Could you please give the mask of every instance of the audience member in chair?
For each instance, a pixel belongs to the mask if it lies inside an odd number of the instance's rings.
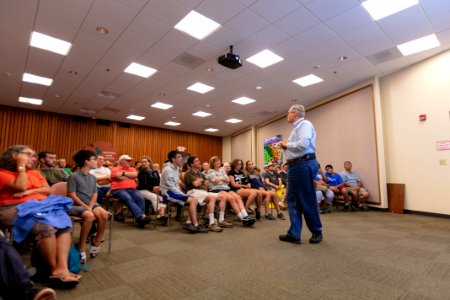
[[[101,207],[97,202],[97,193],[96,178],[88,172],[97,167],[97,157],[94,151],[88,150],[79,150],[72,158],[79,167],[80,170],[70,175],[68,179],[68,195],[74,200],[74,204],[68,211],[69,215],[83,218],[82,222],[78,245],[80,251],[82,264],[86,263],[86,241],[88,234],[95,219],[97,219],[98,224],[96,234],[91,237],[90,254],[92,258],[96,257],[100,251],[100,245],[104,235],[108,218],[108,212]]]
[[[51,186],[56,183],[61,182],[65,182],[69,175],[62,169],[56,167],[56,154],[52,151],[47,150],[39,152],[38,157],[40,165],[40,171],[43,176],[46,180],[50,187]]]
[[[272,201],[277,212],[277,217],[282,220],[286,220],[280,209],[280,204],[281,200],[278,195],[278,191],[281,191],[283,185],[281,176],[275,170],[275,166],[272,162],[268,164],[267,172],[265,172],[262,176],[268,192],[271,194]],[[267,203],[266,206],[268,207]]]
[[[135,168],[131,167],[131,161],[134,159],[127,155],[123,155],[119,157],[118,166],[111,169],[112,191],[112,195],[117,198],[131,210],[133,217],[134,217],[139,228],[144,228],[145,225],[151,222],[145,214],[145,201],[141,193],[136,189],[137,185],[136,180],[138,173]]]
[[[197,217],[197,211],[198,199],[189,196],[183,193],[180,189],[179,183],[180,175],[179,168],[182,162],[182,156],[179,151],[173,150],[168,153],[168,163],[164,165],[160,181],[160,187],[163,198],[166,202],[169,202],[183,206],[189,205],[189,215],[187,221],[183,226],[183,229],[191,233],[207,233],[208,229],[198,224]]]
[[[339,174],[335,173],[334,174],[333,168],[331,165],[327,165],[325,168],[326,172],[327,171],[324,177],[325,182],[329,185],[329,189],[331,189],[335,195],[342,195],[344,199],[344,212],[348,212],[349,211],[350,201],[348,192],[345,186],[345,183]]]
[[[319,207],[319,213],[321,214],[328,213],[326,212],[331,213],[331,206],[334,198],[334,194],[332,190],[330,189],[328,184],[325,182],[324,178],[326,177],[323,172],[320,166],[320,164],[318,164],[318,173],[315,178],[314,182],[316,193],[317,202]]]
[[[247,176],[243,173],[243,161],[239,159],[235,159],[231,164],[231,169],[228,173],[230,180],[230,188],[234,191],[240,196],[244,199],[246,199],[245,203],[245,207],[248,212],[251,204],[257,201],[258,193],[256,190],[252,188]]]
[[[98,155],[97,158],[97,163],[96,168],[92,169],[89,170],[89,173],[95,176],[97,185],[98,192],[97,201],[99,204],[103,204],[103,200],[107,193],[111,188],[111,180],[110,176],[112,171],[108,168],[104,166],[105,161],[104,160],[104,156],[102,155]]]
[[[162,201],[161,195],[161,191],[159,186],[160,182],[160,176],[158,172],[152,169],[153,164],[151,158],[147,156],[143,156],[141,159],[141,168],[138,174],[138,185],[137,189],[141,192],[144,198],[145,199],[151,202],[154,210],[157,214],[157,221],[164,223],[167,221],[167,217],[165,215],[165,211],[166,205]]]
[[[352,172],[352,163],[349,161],[345,161],[344,164],[345,171],[341,173],[342,177],[349,192],[357,203],[359,210],[366,211],[369,209],[363,204],[367,198],[369,198],[370,194],[364,187],[360,175],[356,172]]]
[[[248,215],[241,197],[236,193],[230,189],[229,184],[230,180],[224,169],[220,167],[221,163],[220,159],[216,156],[212,156],[210,160],[210,168],[207,176],[210,184],[210,191],[214,193],[221,193],[225,195],[227,201],[230,205],[233,211],[243,223],[243,226],[250,227],[255,223],[255,219],[248,216]],[[232,223],[228,222],[224,219],[225,213],[224,211],[219,211],[219,226],[224,227],[232,227]]]
[[[200,206],[208,205],[208,215],[209,221],[208,230],[215,232],[221,232],[223,229],[215,221],[214,214],[216,199],[219,203],[219,207],[220,211],[224,213],[226,205],[226,198],[223,194],[219,193],[213,193],[208,191],[209,182],[206,177],[201,171],[201,163],[197,156],[191,156],[186,160],[190,168],[186,171],[184,179],[188,196],[194,197],[197,199]]]
[[[6,226],[22,227],[21,229],[30,229],[32,235],[37,239],[37,249],[49,266],[51,274],[50,283],[56,287],[65,288],[73,288],[78,284],[80,276],[70,273],[68,269],[68,255],[71,242],[71,222],[65,211],[61,209],[59,214],[52,214],[56,217],[51,220],[46,219],[47,223],[42,223],[33,218],[24,220],[26,216],[18,218],[17,213],[23,206],[31,203],[36,207],[38,203],[29,200],[36,200],[50,208],[53,212],[57,213],[58,203],[64,202],[67,208],[73,201],[65,196],[48,196],[51,190],[47,182],[40,172],[32,169],[38,155],[29,146],[17,145],[8,148],[0,156],[0,224]],[[14,240],[19,238],[15,233]],[[46,218],[45,214],[40,218]]]

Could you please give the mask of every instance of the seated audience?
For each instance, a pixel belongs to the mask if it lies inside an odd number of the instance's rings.
[[[246,161],[246,168],[247,176],[253,189],[256,189],[258,193],[258,196],[260,199],[264,199],[265,209],[265,218],[269,220],[275,220],[275,218],[270,212],[269,204],[272,202],[277,212],[277,218],[284,220],[284,216],[281,212],[279,205],[280,200],[274,189],[268,190],[264,184],[263,179],[260,174],[258,168],[255,168],[253,161]]]
[[[336,195],[342,195],[344,199],[344,207],[343,212],[348,212],[349,211],[350,203],[348,192],[342,179],[340,175],[336,173],[334,173],[332,165],[327,165],[325,168],[326,172],[327,171],[324,177],[323,176],[324,182],[325,180],[328,185],[330,190]]]
[[[14,240],[21,243],[30,231],[37,241],[37,249],[50,268],[50,285],[61,288],[74,288],[78,283],[81,276],[70,273],[68,269],[68,255],[71,242],[71,222],[66,213],[67,209],[74,202],[69,198],[62,196],[48,196],[51,190],[47,182],[40,172],[33,169],[37,156],[35,152],[29,146],[16,145],[8,148],[0,155],[0,224],[4,226],[14,225]],[[31,214],[24,214],[17,218],[19,212],[28,210]],[[32,212],[43,212],[37,219]]]
[[[118,166],[111,169],[112,191],[112,195],[118,198],[120,202],[126,205],[131,211],[139,228],[144,228],[145,225],[151,222],[145,214],[145,201],[141,193],[135,188],[137,187],[136,180],[138,173],[135,168],[131,167],[131,161],[134,159],[127,155],[123,155],[119,157]]]
[[[154,171],[158,172],[158,174],[161,174],[161,169],[159,164],[157,163],[153,163],[152,168]]]
[[[246,210],[250,212],[250,205],[256,201],[258,196],[258,192],[252,188],[247,176],[243,173],[243,161],[239,159],[235,159],[231,164],[231,169],[228,173],[230,180],[230,188],[234,191],[240,196],[244,199],[246,199],[245,206]]]
[[[221,163],[220,159],[216,156],[212,156],[210,160],[210,168],[207,176],[210,184],[210,191],[216,193],[225,193],[227,201],[230,205],[233,211],[243,223],[243,226],[247,227],[251,226],[255,223],[255,219],[248,216],[248,215],[243,202],[240,196],[230,189],[229,184],[230,180],[224,169],[220,167]],[[219,226],[224,227],[232,227],[232,223],[224,221],[225,212],[221,210],[219,213]]]
[[[63,170],[55,167],[56,165],[56,154],[50,150],[47,150],[39,152],[38,157],[40,165],[40,169],[39,169],[41,173],[44,177],[49,185],[51,186],[56,183],[61,182],[65,182],[68,176],[68,174]]]
[[[147,156],[143,156],[141,159],[141,168],[138,174],[138,185],[137,189],[141,192],[144,198],[145,199],[151,202],[153,208],[157,215],[156,220],[164,224],[167,222],[167,217],[165,216],[165,212],[166,204],[162,203],[161,191],[159,186],[160,182],[160,176],[158,172],[152,169],[153,164],[151,158]]]
[[[86,263],[86,240],[93,223],[96,219],[98,224],[95,235],[91,236],[90,254],[91,258],[95,258],[100,251],[100,247],[105,231],[109,213],[97,203],[97,193],[96,178],[88,172],[97,167],[97,157],[94,151],[88,150],[79,150],[73,157],[73,159],[80,169],[76,172],[70,175],[68,179],[68,195],[74,200],[74,204],[68,211],[69,215],[83,218],[81,227],[78,245],[80,252],[82,264]]]
[[[0,298],[6,300],[14,300],[18,299],[29,300],[52,300],[56,299],[56,294],[54,290],[49,288],[38,289],[30,279],[30,275],[26,269],[20,255],[12,245],[8,243],[1,231],[0,232],[0,263],[2,270],[0,273]]]
[[[350,161],[346,161],[344,164],[345,171],[341,173],[341,174],[350,195],[352,195],[357,204],[359,209],[363,211],[367,211],[368,207],[363,204],[368,197],[369,199],[370,193],[364,187],[360,175],[356,172],[352,172],[352,164]]]
[[[214,215],[215,205],[216,201],[220,204],[219,207],[221,212],[225,212],[226,202],[226,198],[223,194],[217,193],[208,192],[209,182],[204,174],[200,171],[201,167],[201,163],[197,156],[191,156],[187,159],[187,163],[190,167],[188,171],[186,171],[184,179],[188,196],[195,197],[198,201],[199,206],[208,205],[208,215],[209,223],[208,227],[210,231],[216,232],[220,232],[223,230],[215,220]]]
[[[99,204],[103,204],[103,200],[107,193],[111,188],[111,180],[110,176],[111,174],[111,170],[103,165],[104,163],[104,157],[103,155],[99,155],[98,154],[96,164],[97,162],[96,168],[92,169],[89,170],[89,173],[95,176],[97,185],[98,192],[97,201]]]
[[[202,170],[203,174],[207,175],[209,171],[210,167],[208,162],[203,162],[202,165]]]
[[[179,151],[173,150],[168,153],[168,163],[164,165],[160,180],[160,188],[164,201],[184,206],[189,204],[189,213],[187,221],[183,226],[183,229],[191,233],[207,233],[208,229],[198,224],[197,217],[197,212],[198,198],[188,196],[181,191],[179,185],[180,175],[179,168],[182,162],[182,156]]]
[[[282,192],[283,185],[282,182],[281,175],[275,171],[275,166],[273,163],[269,163],[267,168],[267,172],[262,175],[267,190],[271,195],[271,200],[277,212],[277,218],[284,220],[285,218],[281,212],[280,207],[281,200],[278,194]]]
[[[58,168],[64,170],[67,174],[68,177],[69,175],[73,173],[72,172],[68,166],[67,168],[67,164],[65,159],[63,158],[61,158],[56,161],[57,167]]]
[[[330,189],[328,184],[324,181],[325,175],[322,170],[319,163],[318,168],[318,173],[315,178],[314,181],[315,188],[316,192],[316,195],[319,211],[322,214],[327,213],[325,212],[331,213],[331,206],[334,198],[334,194],[332,190]]]

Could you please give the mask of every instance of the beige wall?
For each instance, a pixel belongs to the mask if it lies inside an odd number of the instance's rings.
[[[405,208],[410,210],[446,214],[450,214],[450,171],[449,167],[450,159],[450,151],[436,151],[436,142],[442,140],[450,140],[450,52],[446,52],[425,61],[380,79],[380,92],[383,117],[386,164],[386,178],[388,183],[402,183],[406,184]],[[419,122],[419,114],[427,114],[427,121]],[[446,160],[447,165],[441,166],[439,160]]]
[[[237,135],[231,137],[231,157],[230,161],[238,158],[245,162],[245,161],[253,159],[253,150],[252,146],[253,142],[253,129],[251,128]]]

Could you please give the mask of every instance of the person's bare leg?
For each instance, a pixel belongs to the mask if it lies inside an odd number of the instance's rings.
[[[189,218],[191,222],[194,226],[196,226],[198,225],[197,216],[197,209],[198,201],[196,198],[190,197],[189,197],[187,201],[188,204],[189,202]]]
[[[103,240],[107,222],[108,218],[108,212],[106,211],[101,207],[96,207],[94,210],[94,214],[97,219],[97,231],[96,235],[94,239],[95,246],[101,245],[100,244],[102,240]]]
[[[81,226],[80,234],[79,236],[78,247],[81,253],[86,252],[86,241],[88,237],[89,232],[92,226],[93,222],[95,218],[93,212],[87,210],[83,212],[81,216],[83,219]]]

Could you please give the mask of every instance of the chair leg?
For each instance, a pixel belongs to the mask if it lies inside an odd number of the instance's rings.
[[[109,213],[110,213],[109,231],[108,236],[108,254],[112,253],[111,252],[112,242],[112,229],[114,220],[115,212],[115,207],[113,203],[110,207]]]

